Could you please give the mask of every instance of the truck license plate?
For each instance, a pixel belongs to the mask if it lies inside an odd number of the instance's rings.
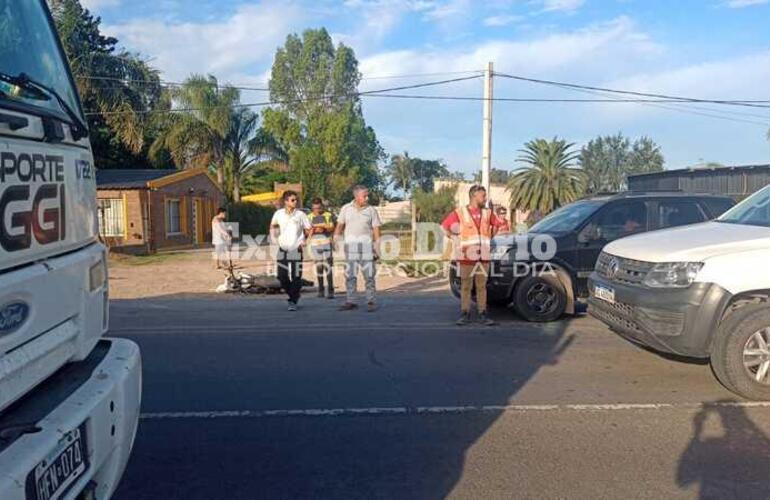
[[[84,474],[88,467],[88,462],[85,435],[85,424],[65,435],[56,448],[47,458],[38,464],[30,474],[33,478],[35,496],[32,500],[57,500],[65,495],[73,484]]]
[[[615,292],[613,288],[605,287],[600,285],[596,285],[594,289],[594,294],[596,298],[603,300],[610,303],[615,303]]]

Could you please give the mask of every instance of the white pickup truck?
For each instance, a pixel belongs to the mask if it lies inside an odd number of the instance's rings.
[[[619,240],[605,246],[589,282],[590,312],[617,332],[633,341],[660,351],[688,357],[709,358],[715,376],[729,389],[749,399],[770,400],[770,185],[737,205],[714,221],[648,233]]]
[[[74,82],[44,0],[0,0],[0,207],[0,500],[47,500],[93,498],[110,498],[125,468],[136,433],[141,395],[141,361],[138,347],[131,341],[101,338],[108,328],[108,294],[105,250],[98,237],[93,157],[84,118]]]

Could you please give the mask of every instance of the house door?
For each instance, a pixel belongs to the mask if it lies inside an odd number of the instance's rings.
[[[194,244],[202,244],[205,233],[203,223],[204,223],[203,208],[203,201],[199,198],[194,198],[193,202],[192,219],[194,231]]]

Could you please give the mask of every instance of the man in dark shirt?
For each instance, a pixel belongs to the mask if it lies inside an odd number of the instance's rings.
[[[325,209],[323,202],[320,198],[315,198],[312,202],[312,211],[310,216],[310,220],[312,227],[311,232],[311,236],[309,241],[311,254],[315,264],[316,272],[318,283],[318,297],[332,299],[334,298],[333,270],[334,270],[332,251],[333,247],[332,242],[335,226],[335,219],[333,215]],[[327,288],[326,295],[324,293],[324,280],[325,278]]]

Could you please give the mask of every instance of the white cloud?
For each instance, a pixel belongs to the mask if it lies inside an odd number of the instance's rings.
[[[656,93],[699,98],[723,100],[740,100],[763,99],[766,94],[766,83],[770,78],[770,52],[761,52],[731,59],[705,62],[662,71],[641,73],[608,82],[607,87],[650,93]],[[738,108],[721,108],[735,111]],[[743,109],[750,113],[750,109]]]
[[[102,8],[113,7],[120,5],[121,0],[81,0],[80,2],[82,6],[92,12]]]
[[[731,8],[741,8],[759,5],[762,5],[770,3],[770,0],[729,0],[726,5]]]
[[[116,37],[126,46],[151,58],[152,64],[162,70],[165,78],[174,80],[186,78],[190,73],[211,73],[226,77],[235,72],[242,72],[252,65],[270,63],[277,47],[282,44],[287,34],[295,31],[304,17],[302,10],[295,5],[265,2],[241,6],[228,18],[220,22],[204,23],[166,23],[154,20],[135,20],[122,24],[105,26],[105,32]]]
[[[580,8],[585,2],[585,0],[542,0],[543,7],[543,11],[548,12],[573,12]],[[742,0],[745,1],[753,1],[751,0]]]
[[[539,38],[527,40],[496,40],[484,42],[467,48],[451,50],[420,50],[414,49],[385,52],[364,58],[361,62],[361,69],[364,75],[407,73],[460,71],[481,69],[489,61],[494,61],[497,70],[503,72],[514,72],[527,75],[564,74],[576,75],[593,73],[606,74],[623,74],[618,70],[626,65],[637,67],[647,59],[655,58],[664,50],[637,28],[629,18],[621,17],[607,23],[603,23],[572,32],[555,33]]]
[[[483,20],[483,25],[491,27],[498,27],[505,26],[521,21],[525,17],[516,15],[496,15],[488,17]]]

